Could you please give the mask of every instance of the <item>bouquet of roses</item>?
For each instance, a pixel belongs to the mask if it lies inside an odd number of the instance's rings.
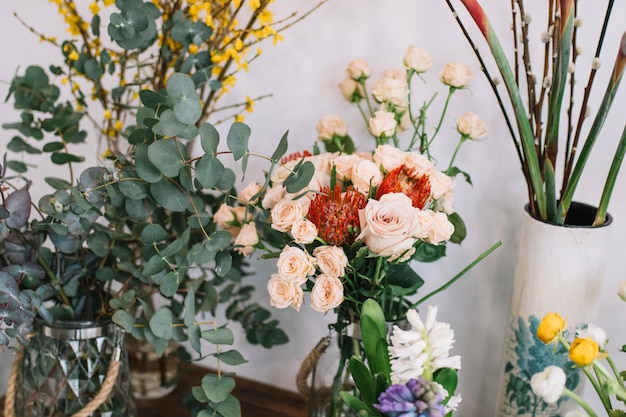
[[[411,45],[405,53],[403,70],[388,70],[369,92],[367,84],[372,72],[363,60],[353,61],[347,68],[348,77],[338,85],[344,97],[359,108],[375,143],[373,151],[358,152],[344,121],[339,116],[326,116],[317,123],[318,138],[324,144],[326,152],[321,152],[317,145],[310,151],[302,151],[285,158],[267,176],[264,184],[252,183],[240,191],[235,204],[224,204],[216,215],[217,225],[233,234],[236,249],[249,256],[257,249],[265,250],[267,258],[277,258],[277,272],[271,275],[267,285],[271,305],[280,308],[292,307],[299,311],[304,301],[304,292],[310,292],[310,307],[322,313],[335,311],[338,320],[330,327],[339,332],[359,320],[363,303],[371,298],[380,304],[386,323],[402,319],[414,304],[406,298],[416,294],[424,280],[410,267],[410,261],[431,262],[444,256],[447,242],[460,243],[465,237],[465,226],[454,208],[454,177],[460,173],[471,183],[469,176],[454,164],[460,146],[468,140],[483,139],[488,129],[479,117],[469,112],[457,119],[458,144],[448,164],[442,169],[433,162],[430,145],[440,132],[451,97],[469,84],[471,73],[468,67],[459,63],[448,63],[439,75],[440,80],[447,88],[447,97],[436,127],[431,131],[426,125],[426,115],[436,95],[427,98],[416,112],[412,103],[412,84],[431,67],[432,55]],[[403,132],[410,133],[408,144],[401,145],[400,137]],[[343,364],[351,355],[351,349],[342,349]],[[336,395],[339,391],[338,385],[333,388]]]

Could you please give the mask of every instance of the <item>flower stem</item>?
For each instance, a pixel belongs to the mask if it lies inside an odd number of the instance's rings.
[[[575,393],[566,388],[565,388],[563,392],[563,394],[574,401],[584,409],[587,414],[591,417],[597,417],[597,415],[589,405],[584,399]]]
[[[452,96],[454,92],[457,88],[451,86],[448,93],[438,124],[428,144],[430,147],[430,145],[434,140],[438,133],[441,127],[450,102]]]
[[[448,167],[446,171],[445,172],[449,174],[449,172],[453,166],[454,161],[462,144],[468,139],[468,135],[462,135],[456,147],[452,156]]]

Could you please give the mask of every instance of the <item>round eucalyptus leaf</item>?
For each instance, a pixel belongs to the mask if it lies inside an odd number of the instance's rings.
[[[196,179],[204,188],[213,188],[225,172],[225,168],[222,162],[216,157],[214,157],[210,154],[206,154],[196,163]]]
[[[162,307],[154,313],[149,322],[149,326],[151,331],[153,332],[155,336],[166,340],[170,340],[173,336],[173,325],[175,321],[175,317],[169,308],[165,307]]]
[[[154,199],[162,206],[166,209],[176,212],[181,212],[186,210],[189,205],[189,198],[177,185],[167,178],[165,178],[157,183],[151,184],[150,191]]]
[[[205,123],[200,126],[199,130],[201,146],[204,151],[209,154],[213,156],[217,153],[219,142],[219,133],[216,128],[212,125],[208,123]]]
[[[233,188],[235,184],[237,177],[233,170],[229,169],[230,168],[225,168],[223,174],[219,178],[217,184],[215,185],[217,189],[224,190],[229,190]]]
[[[13,192],[5,199],[4,204],[5,208],[10,214],[8,218],[6,218],[5,223],[12,228],[20,228],[26,224],[30,216],[31,208],[31,197],[28,188],[24,187]]]
[[[143,243],[147,245],[151,245],[167,239],[168,234],[166,230],[162,226],[158,224],[149,224],[145,227],[144,227],[141,233],[141,239]]]
[[[186,157],[184,146],[177,141],[172,139],[162,139],[150,144],[148,148],[148,157],[150,161],[160,172],[169,177],[174,177],[178,176],[181,169],[185,163],[184,158]]]
[[[149,183],[157,183],[163,179],[163,175],[156,166],[151,163],[148,154],[148,145],[140,144],[136,146],[135,153],[135,167],[137,171],[138,176]]]

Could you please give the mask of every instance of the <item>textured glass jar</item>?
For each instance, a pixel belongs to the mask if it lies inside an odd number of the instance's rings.
[[[136,399],[143,400],[160,398],[166,396],[174,390],[180,381],[182,366],[180,357],[178,353],[179,345],[171,340],[162,356],[158,356],[154,348],[146,341],[142,340],[138,340],[128,334],[126,340],[133,393]]]
[[[70,416],[81,411],[100,391],[114,359],[119,356],[120,364],[119,372],[110,392],[102,404],[89,416],[94,417],[132,417],[136,415],[134,402],[131,391],[128,363],[123,330],[109,321],[103,322],[56,322],[52,327],[38,320],[35,329],[35,334],[30,340],[29,346],[25,348],[16,383],[15,415],[19,417],[61,417]]]

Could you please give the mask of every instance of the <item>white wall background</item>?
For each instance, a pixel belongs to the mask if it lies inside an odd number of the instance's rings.
[[[449,113],[451,117],[440,133],[439,155],[449,155],[457,140],[452,119],[469,110],[479,114],[491,128],[487,141],[465,144],[457,164],[472,175],[473,187],[457,180],[456,208],[467,224],[468,236],[461,246],[450,246],[446,259],[431,265],[415,265],[415,269],[427,280],[422,295],[444,283],[495,242],[502,239],[504,245],[447,291],[430,300],[439,306],[439,320],[450,322],[457,335],[453,353],[462,355],[463,368],[460,374],[460,392],[464,399],[458,416],[469,417],[494,414],[504,329],[509,305],[521,213],[525,200],[525,187],[513,146],[495,101],[474,57],[449,12],[443,0],[331,0],[312,16],[284,33],[285,41],[274,47],[266,46],[262,57],[252,65],[249,75],[241,77],[231,100],[270,93],[274,96],[258,103],[255,112],[245,117],[253,132],[252,147],[265,154],[288,128],[291,150],[310,149],[316,136],[315,123],[326,114],[339,114],[350,124],[350,132],[362,149],[372,149],[357,111],[341,98],[337,86],[349,61],[358,58],[366,60],[375,71],[374,80],[387,68],[401,68],[401,59],[407,46],[412,43],[435,54],[434,68],[426,76],[429,88],[438,88],[437,75],[444,63],[455,60],[470,64],[475,75],[469,91],[457,93]],[[39,41],[12,16],[14,11],[45,34],[62,34],[64,28],[53,4],[39,0],[5,0],[0,11],[0,29],[3,41],[0,45],[0,96],[5,97],[11,79],[17,68],[36,63],[45,66],[60,59],[58,51]],[[233,369],[241,375],[293,390],[295,377],[302,360],[314,344],[327,332],[326,325],[333,317],[322,317],[305,306],[300,313],[290,310],[273,311],[292,340],[290,344],[269,350],[246,345],[240,336],[238,347],[251,363]],[[626,188],[622,174],[616,188],[610,211],[615,217],[611,245],[603,286],[597,323],[609,332],[612,342],[612,352],[619,365],[626,365],[626,359],[616,351],[626,340],[622,322],[626,307],[615,294],[619,281],[625,279],[626,259],[621,237],[626,231]],[[575,199],[596,205],[613,148],[623,128],[626,90],[622,87]],[[618,1],[605,46],[606,57],[591,104],[596,108],[615,54],[623,23],[616,18],[626,16],[626,4]],[[586,44],[581,61],[588,62],[593,51],[592,22],[599,20],[600,7],[594,2],[580,2],[585,16],[581,42]],[[483,0],[498,34],[508,34],[509,2]],[[254,260],[253,265],[257,273],[251,280],[258,286],[257,300],[268,305],[264,287],[274,265]],[[302,11],[314,4],[313,0],[276,1],[276,16],[280,17],[295,9]],[[11,359],[10,352],[0,355],[0,387],[3,391]],[[17,120],[17,114],[8,103],[0,103],[0,123]],[[527,1],[531,16],[537,21],[542,18],[542,5]],[[0,131],[3,144],[12,137],[12,132]],[[589,389],[585,396],[599,408]],[[488,58],[485,44],[479,39],[478,44]],[[438,104],[442,103],[445,91],[441,89]],[[445,143],[448,131],[451,143]]]

